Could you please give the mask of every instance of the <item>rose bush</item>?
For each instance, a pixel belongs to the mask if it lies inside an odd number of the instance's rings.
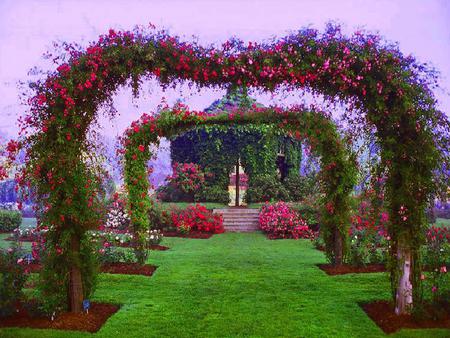
[[[222,215],[213,213],[204,206],[197,204],[180,211],[172,211],[171,214],[172,224],[176,227],[178,231],[183,233],[192,231],[196,231],[210,233],[219,234],[224,232],[223,221]]]
[[[293,210],[286,202],[279,202],[278,203],[272,204],[267,203],[263,206],[259,214],[259,223],[260,227],[271,239],[282,238],[292,238],[296,239],[303,238],[313,238],[314,236],[313,232],[309,227],[305,220],[302,219],[300,215]]]

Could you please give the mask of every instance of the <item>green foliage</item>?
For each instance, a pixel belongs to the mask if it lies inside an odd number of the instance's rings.
[[[320,185],[318,184],[318,180],[314,177],[295,175],[289,175],[283,182],[284,186],[288,192],[289,196],[289,201],[298,202],[303,200],[313,195],[320,193]]]
[[[13,231],[21,225],[22,221],[22,216],[20,212],[21,211],[1,210],[0,211],[0,231],[5,232],[9,232]]]
[[[193,202],[194,200],[194,194],[192,194],[184,192],[180,189],[175,185],[175,184],[170,183],[161,186],[156,189],[157,199],[163,202]]]
[[[247,203],[278,201],[284,201],[289,200],[289,193],[280,181],[275,177],[267,175],[263,175],[253,178],[246,192],[245,199]]]
[[[317,207],[312,206],[304,203],[295,203],[291,205],[292,209],[296,211],[307,223],[312,229],[316,229],[318,227],[319,223],[319,218],[318,211]]]
[[[125,250],[111,245],[106,247],[99,247],[99,261],[101,264],[120,263],[118,262],[125,263],[132,263],[136,262],[136,257],[133,251],[129,250]]]
[[[225,190],[219,186],[215,185],[211,186],[206,186],[201,187],[197,194],[196,195],[196,201],[203,202],[212,202],[219,203],[227,205],[229,203],[230,199],[229,193],[228,190]]]
[[[25,253],[16,245],[7,250],[0,249],[0,317],[11,315],[15,310],[18,302],[22,301],[24,296],[22,290],[28,276],[25,272],[25,262],[21,262]]]
[[[287,137],[273,124],[254,125],[204,126],[197,126],[193,129],[179,135],[171,140],[171,156],[172,162],[190,162],[197,163],[210,172],[212,176],[208,181],[208,185],[212,190],[211,194],[209,191],[201,192],[199,201],[216,202],[225,202],[225,197],[228,193],[229,174],[239,158],[251,183],[253,176],[264,175],[277,175],[277,159],[279,149],[283,149],[286,155],[286,175],[297,174],[299,170],[301,155],[301,142],[291,137]],[[242,91],[230,90],[223,99],[214,103],[207,111],[211,113],[221,114],[232,114],[233,109],[244,109],[253,110],[252,105],[256,103]],[[220,189],[224,193],[219,193]]]

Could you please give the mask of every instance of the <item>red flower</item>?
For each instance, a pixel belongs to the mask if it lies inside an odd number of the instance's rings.
[[[138,148],[140,152],[144,152],[145,150],[145,146],[143,145],[139,145]]]

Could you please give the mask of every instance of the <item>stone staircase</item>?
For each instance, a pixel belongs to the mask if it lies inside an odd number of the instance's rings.
[[[251,232],[259,230],[259,209],[241,208],[226,208],[222,209],[214,209],[213,212],[222,214],[225,231],[234,232]]]

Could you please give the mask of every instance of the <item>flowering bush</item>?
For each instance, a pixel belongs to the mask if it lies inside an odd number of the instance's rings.
[[[347,263],[356,266],[363,266],[367,264],[377,264],[386,262],[389,252],[389,247],[390,236],[387,234],[386,229],[389,217],[387,213],[376,209],[372,203],[362,198],[359,205],[357,213],[352,216],[352,222],[349,231],[349,247],[348,254],[346,258]]]
[[[0,289],[0,317],[9,315],[13,313],[18,302],[23,299],[23,294],[22,290],[28,276],[27,275],[25,267],[26,262],[23,258],[24,253],[19,247],[15,246],[6,250],[0,250],[0,274],[1,278]]]
[[[159,230],[153,229],[155,230],[149,230],[147,231],[148,235],[148,241],[150,245],[158,245],[162,240],[164,236],[163,235],[161,231]]]
[[[123,230],[127,229],[130,224],[130,219],[125,209],[126,201],[119,199],[116,194],[113,203],[109,210],[106,217],[105,228],[112,230]]]
[[[222,215],[218,214],[214,214],[204,206],[197,204],[180,211],[172,211],[171,216],[173,224],[180,232],[184,233],[192,231],[196,231],[219,234],[224,232],[223,221]]]
[[[425,274],[420,275],[422,279],[427,281],[426,285],[432,296],[432,301],[434,305],[438,305],[445,301],[450,303],[450,278],[448,271],[450,268],[450,229],[447,227],[441,227],[431,226],[426,233],[426,244],[424,248],[423,259],[423,264],[427,267],[430,272],[425,278]]]
[[[173,165],[173,174],[167,178],[170,184],[173,184],[185,193],[193,193],[200,188],[200,187],[205,181],[205,175],[199,165],[192,163],[179,163],[175,162]]]
[[[270,238],[292,238],[296,239],[303,238],[313,238],[314,234],[306,222],[302,219],[300,215],[293,210],[286,202],[279,202],[278,203],[272,204],[266,203],[261,209],[259,216],[259,223],[262,230],[267,233]]]
[[[28,240],[34,241],[38,241],[40,237],[44,234],[45,234],[45,230],[41,230],[37,228],[33,227],[29,227],[25,228],[18,227],[13,231],[13,235],[16,240],[20,240],[25,238]]]

